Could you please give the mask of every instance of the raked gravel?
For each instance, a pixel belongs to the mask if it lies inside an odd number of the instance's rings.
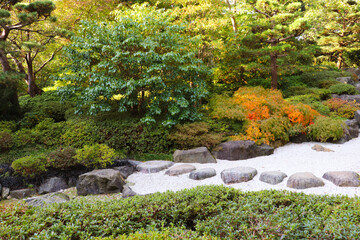
[[[285,186],[288,179],[293,173],[300,172],[310,172],[320,178],[328,171],[352,171],[360,173],[360,137],[343,144],[320,143],[323,146],[331,149],[335,152],[318,152],[310,148],[319,143],[311,142],[296,144],[288,144],[282,147],[276,149],[273,155],[254,158],[246,160],[233,161],[221,160],[217,160],[219,163],[203,164],[191,164],[198,169],[205,168],[215,168],[217,173],[214,177],[202,180],[195,180],[189,179],[189,174],[185,174],[177,176],[169,176],[164,174],[166,170],[156,173],[147,174],[145,173],[135,173],[129,176],[127,181],[131,183],[132,190],[139,194],[146,194],[158,192],[175,191],[191,188],[202,185],[223,185],[246,191],[256,191],[268,189],[283,190],[298,192],[302,192],[307,194],[360,196],[360,187],[339,187],[324,179],[325,185],[326,186],[301,190],[292,189]],[[228,185],[223,184],[220,174],[225,169],[239,166],[246,167],[252,167],[257,169],[258,173],[252,181]],[[289,176],[277,185],[273,185],[262,182],[259,179],[260,174],[265,171],[282,171]],[[174,166],[179,165],[183,163],[176,163]]]

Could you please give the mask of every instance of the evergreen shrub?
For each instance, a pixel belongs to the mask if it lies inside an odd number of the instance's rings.
[[[308,134],[312,140],[323,142],[330,141],[336,141],[340,139],[344,134],[344,130],[345,126],[343,120],[339,119],[335,119],[330,117],[319,117],[315,119],[314,124],[311,125],[307,127],[307,130]]]
[[[78,164],[75,158],[74,158],[76,154],[76,149],[72,147],[61,147],[47,154],[48,161],[50,166],[51,167],[59,169],[65,169],[78,165]]]
[[[93,145],[86,145],[81,149],[76,150],[76,155],[72,158],[76,159],[76,162],[86,167],[91,169],[104,168],[112,163],[116,156],[115,150],[103,144],[95,144]],[[121,157],[125,157],[123,156],[118,156]]]
[[[46,157],[43,153],[39,155],[34,155],[28,156],[15,160],[11,165],[14,170],[18,173],[24,177],[30,178],[34,178],[42,173],[46,172],[47,168],[49,165]]]
[[[349,84],[339,83],[340,84],[332,85],[329,89],[332,94],[336,94],[339,95],[344,94],[353,95],[358,93],[355,87]]]

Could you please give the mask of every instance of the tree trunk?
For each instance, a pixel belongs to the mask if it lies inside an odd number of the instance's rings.
[[[270,56],[271,72],[271,88],[273,89],[277,89],[278,81],[277,64],[277,55],[275,53],[271,53]]]
[[[337,68],[340,69],[342,68],[343,62],[343,55],[341,51],[338,56],[337,63]]]
[[[36,85],[35,80],[35,75],[33,71],[33,64],[32,60],[31,55],[30,53],[27,53],[26,58],[27,65],[28,67],[28,71],[27,75],[26,80],[28,87],[28,94],[32,97],[36,96],[37,95],[41,95],[41,94],[43,91]]]

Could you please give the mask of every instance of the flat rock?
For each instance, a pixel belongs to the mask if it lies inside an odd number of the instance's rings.
[[[212,168],[204,168],[202,169],[195,170],[191,172],[190,171],[189,178],[195,180],[200,180],[208,178],[215,176],[216,176],[216,170]]]
[[[43,207],[43,206],[55,203],[61,203],[65,202],[70,201],[70,200],[69,196],[63,193],[59,192],[54,192],[56,193],[52,193],[46,194],[42,196],[31,198],[25,199],[25,201],[27,204],[27,205],[35,207]]]
[[[137,170],[144,173],[154,173],[159,172],[172,166],[174,163],[170,161],[159,160],[155,160],[153,161],[148,161],[137,165]]]
[[[1,199],[7,199],[10,194],[10,189],[6,187],[2,187],[1,195]]]
[[[129,186],[125,185],[121,195],[122,195],[122,198],[126,198],[130,197],[135,196],[138,194],[132,190]]]
[[[325,185],[323,181],[319,178],[315,176],[315,175],[309,172],[298,172],[300,173],[296,173],[290,176],[287,182],[287,187],[297,189],[303,189],[316,187],[320,187]]]
[[[125,179],[129,176],[134,173],[135,170],[133,166],[118,166],[120,167],[115,167],[112,169],[119,171],[123,178]]]
[[[288,176],[284,173],[279,171],[269,171],[261,173],[259,180],[263,182],[275,185],[280,183],[284,180],[283,179],[287,177]]]
[[[257,170],[255,168],[247,167],[234,167],[236,168],[226,169],[221,172],[221,177],[224,183],[227,184],[238,183],[242,182],[246,182],[252,180],[255,175],[257,174]]]
[[[112,169],[99,169],[80,175],[76,186],[78,195],[102,194],[111,193],[121,192],[125,183],[125,182],[121,175],[119,171]]]
[[[328,171],[330,172],[326,172],[323,176],[323,178],[330,181],[336,185],[342,187],[356,187],[360,186],[359,176],[356,172],[350,171]]]
[[[192,165],[188,164],[183,164],[181,165],[175,166],[169,169],[165,172],[165,174],[171,176],[175,176],[192,172],[193,171],[197,169]]]
[[[36,193],[35,192],[33,189],[19,189],[21,190],[16,190],[10,191],[10,197],[13,198],[18,199],[22,199],[30,196]]]
[[[66,182],[63,178],[57,177],[53,177],[48,179],[47,179],[40,185],[39,190],[39,194],[44,194],[48,193],[57,192],[63,189],[67,189],[68,187],[67,183]]]
[[[221,150],[212,152],[217,159],[234,160],[243,160],[260,156],[264,156],[273,154],[274,150],[275,149],[270,146],[265,144],[260,145],[256,145],[254,141],[230,141],[222,143],[216,148]]]
[[[315,151],[330,152],[334,152],[334,151],[328,148],[326,148],[319,144],[315,144],[311,149],[315,150]]]
[[[214,158],[206,147],[201,147],[197,148],[188,150],[176,150],[173,155],[174,162],[179,163],[215,163],[217,162],[215,158]]]

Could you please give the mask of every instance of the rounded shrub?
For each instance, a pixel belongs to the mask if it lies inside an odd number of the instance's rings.
[[[80,148],[84,146],[85,145],[91,145],[99,142],[100,140],[100,135],[98,129],[98,127],[90,120],[82,120],[76,119],[78,120],[72,119],[74,120],[67,121],[65,126],[66,130],[60,139],[60,142],[66,146],[71,146],[76,148]]]
[[[96,144],[91,146],[87,145],[86,144],[83,148],[76,151],[76,155],[73,157],[76,159],[77,163],[82,165],[88,168],[95,169],[99,168],[103,168],[112,163],[116,156],[115,150],[111,148],[104,144]]]
[[[51,152],[47,155],[49,164],[51,167],[60,169],[64,169],[75,166],[78,164],[75,158],[74,157],[76,154],[76,149],[72,147],[65,147],[63,148],[61,147]]]
[[[314,124],[308,126],[307,129],[308,134],[312,140],[324,142],[329,141],[334,141],[338,140],[343,136],[344,132],[344,124],[343,120],[331,118],[329,117],[319,117],[315,119]]]
[[[14,170],[21,175],[28,178],[33,178],[41,174],[42,173],[46,172],[47,168],[49,165],[47,159],[45,155],[41,154],[42,155],[28,156],[15,160],[11,165]]]
[[[352,95],[357,94],[357,91],[355,87],[349,84],[339,83],[340,84],[332,85],[329,89],[332,94],[336,94],[340,95],[343,94],[347,94]]]
[[[0,152],[4,152],[10,149],[14,144],[12,136],[10,132],[8,131],[0,131]]]
[[[52,146],[60,144],[60,138],[63,133],[64,133],[65,129],[65,122],[54,122],[54,119],[50,118],[46,118],[40,122],[35,127],[33,130],[36,135],[38,136],[38,143],[43,144],[48,146]]]

